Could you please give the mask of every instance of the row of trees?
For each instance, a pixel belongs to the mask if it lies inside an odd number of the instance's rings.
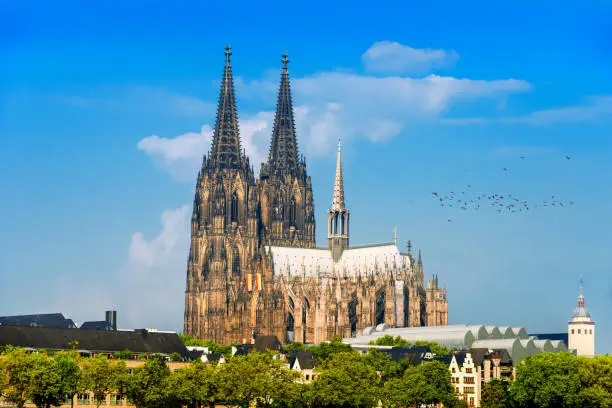
[[[156,355],[130,373],[124,361],[101,356],[93,358],[80,358],[75,352],[58,352],[52,357],[40,352],[29,353],[22,349],[9,350],[0,362],[0,392],[5,399],[20,408],[28,401],[45,408],[66,403],[79,393],[92,392],[96,406],[100,406],[108,394],[115,393],[120,399],[124,396],[137,407],[155,408],[185,406],[198,407],[220,403],[246,407],[254,403],[264,407],[375,407],[380,400],[387,407],[401,407],[442,402],[451,407],[459,404],[454,395],[447,366],[437,362],[412,367],[395,363],[381,352],[362,356],[345,345],[334,342],[316,347],[320,363],[317,379],[310,383],[303,383],[301,374],[287,368],[286,364],[271,353],[252,353],[242,356],[235,356],[217,367],[194,361],[175,371],[169,369],[165,358]]]
[[[373,352],[363,356],[339,342],[321,344],[311,349],[320,363],[316,369],[318,373],[316,380],[307,384],[301,381],[301,374],[287,368],[285,363],[270,353],[253,353],[243,356],[235,356],[217,367],[194,361],[175,371],[169,369],[165,358],[155,355],[130,373],[124,361],[105,357],[81,358],[74,352],[60,352],[51,357],[41,352],[29,353],[22,349],[9,350],[0,360],[0,392],[5,399],[21,408],[28,400],[44,408],[68,402],[78,393],[92,392],[98,406],[111,392],[139,407],[153,408],[187,406],[197,408],[218,403],[247,407],[252,404],[265,407],[376,407],[380,401],[384,407],[399,408],[441,403],[448,407],[466,406],[456,398],[447,365],[434,361],[412,367],[407,360],[397,363],[383,353]],[[517,368],[517,379],[512,383],[493,380],[483,386],[481,403],[484,408],[569,408],[612,407],[612,355],[589,359],[566,353],[543,353],[525,359]]]

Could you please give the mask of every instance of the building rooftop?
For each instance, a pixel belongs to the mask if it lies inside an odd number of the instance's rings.
[[[130,331],[108,331],[81,329],[14,326],[0,326],[0,345],[9,345],[28,348],[54,350],[64,350],[77,349],[82,351],[112,353],[127,350],[137,353],[164,354],[169,355],[175,352],[187,358],[188,352],[178,335],[174,333],[152,333],[142,329]]]
[[[72,319],[66,319],[62,313],[50,313],[46,314],[17,315],[13,316],[0,316],[0,325],[26,326],[33,327],[45,327],[68,328],[76,328],[76,326]]]

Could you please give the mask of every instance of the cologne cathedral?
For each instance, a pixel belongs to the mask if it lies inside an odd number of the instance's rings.
[[[282,70],[268,160],[261,165],[258,177],[241,146],[239,125],[230,59],[231,51],[228,45],[225,52],[225,64],[211,149],[204,158],[197,179],[191,224],[191,245],[188,260],[185,301],[184,332],[200,339],[210,339],[220,343],[249,342],[260,335],[275,335],[283,342],[295,341],[313,343],[330,340],[337,336],[348,337],[365,328],[383,324],[394,327],[447,325],[448,315],[446,289],[439,286],[437,276],[428,277],[425,285],[421,252],[415,257],[409,240],[405,253],[400,251],[396,242],[354,246],[349,245],[350,212],[345,203],[340,146],[339,142],[332,206],[327,213],[327,247],[317,247],[315,241],[315,216],[312,186],[304,157],[299,156],[286,54],[282,58]]]

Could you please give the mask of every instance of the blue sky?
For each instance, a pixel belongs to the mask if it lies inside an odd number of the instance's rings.
[[[584,274],[586,301],[598,325],[597,352],[612,352],[612,284],[610,191],[612,94],[612,6],[601,0],[578,6],[575,2],[438,2],[434,5],[397,3],[305,2],[214,3],[111,1],[95,6],[75,2],[6,1],[0,16],[0,284],[0,314],[60,311],[78,320],[99,319],[106,308],[118,308],[120,325],[181,330],[189,216],[197,167],[208,145],[227,41],[232,45],[243,144],[255,163],[267,153],[282,51],[289,52],[299,142],[313,180],[319,244],[325,243],[324,215],[331,202],[336,139],[343,137],[346,199],[352,213],[352,243],[390,241],[396,225],[401,246],[409,239],[423,251],[426,273],[437,273],[447,285],[451,323],[482,323],[525,326],[531,332],[564,331],[577,296],[579,275]],[[452,191],[475,201],[478,194],[499,194],[528,200],[530,211],[499,213],[487,205],[477,211],[440,207],[431,192],[447,195]],[[571,206],[534,207],[553,196]]]

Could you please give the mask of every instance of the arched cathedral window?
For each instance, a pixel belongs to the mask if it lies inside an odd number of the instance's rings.
[[[297,211],[297,207],[295,197],[292,196],[290,200],[289,213],[289,225],[295,226],[296,225]]]
[[[232,195],[231,204],[231,217],[230,222],[234,222],[238,223],[239,214],[238,209],[238,202],[239,204],[238,198],[236,193],[235,191]]]

